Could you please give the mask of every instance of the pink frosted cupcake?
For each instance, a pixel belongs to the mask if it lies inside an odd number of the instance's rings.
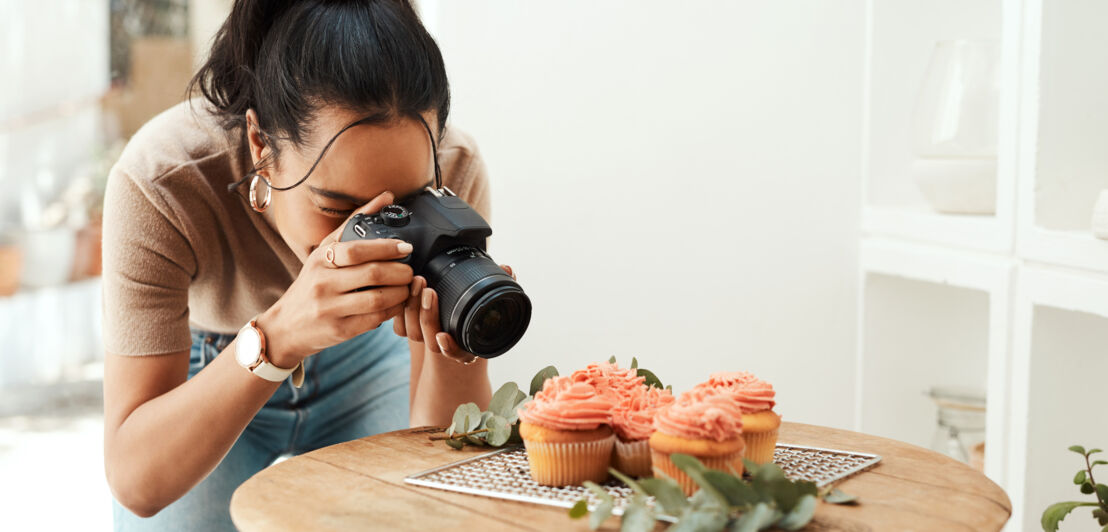
[[[673,453],[681,453],[694,456],[708,467],[741,475],[743,471],[742,457],[745,446],[743,435],[742,412],[734,393],[724,389],[695,389],[680,395],[673,404],[658,410],[654,417],[654,432],[649,439],[654,473],[673,478],[682,488],[687,495],[692,495],[698,488],[695,482],[674,465],[670,458]]]
[[[611,412],[615,405],[614,396],[600,393],[597,387],[587,382],[576,382],[569,376],[549,378],[533,400],[518,409],[520,421],[520,435],[524,441],[532,478],[539,484],[551,486],[577,485],[587,480],[602,483],[607,477],[615,437],[609,425]]]
[[[645,379],[637,375],[637,370],[629,368],[622,368],[615,364],[607,362],[591,363],[585,368],[571,373],[571,379],[575,382],[585,382],[594,386],[602,393],[612,392],[621,399],[629,396],[635,388],[642,387]]]
[[[772,385],[747,372],[722,372],[714,374],[705,382],[698,385],[693,389],[728,390],[734,392],[742,412],[743,436],[745,443],[745,457],[755,463],[763,464],[773,461],[781,419],[773,410],[775,403],[775,392]]]
[[[652,476],[652,465],[649,439],[654,431],[654,418],[657,411],[676,402],[673,395],[667,390],[641,384],[629,390],[612,411],[612,427],[616,435],[613,465],[617,470],[634,477]]]

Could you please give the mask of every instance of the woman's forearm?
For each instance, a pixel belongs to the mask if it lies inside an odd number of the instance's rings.
[[[492,392],[487,372],[488,364],[486,359],[478,358],[472,365],[466,366],[438,354],[428,351],[422,342],[411,342],[414,375],[417,356],[421,367],[418,379],[411,382],[413,397],[410,406],[410,426],[448,426],[458,405],[469,402],[475,402],[482,410],[486,409],[491,399]]]
[[[224,351],[194,377],[137,406],[112,430],[106,431],[105,452],[106,473],[113,492],[123,505],[142,517],[152,515],[182,496],[214,470],[248,424],[280,384],[259,378],[238,365],[234,358],[235,343],[233,341]],[[127,370],[136,368],[132,364],[158,364],[170,361],[144,360],[112,363],[116,370],[105,373],[105,385],[128,386]]]

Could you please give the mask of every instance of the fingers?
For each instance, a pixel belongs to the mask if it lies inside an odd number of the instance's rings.
[[[413,248],[411,244],[400,240],[392,239],[375,239],[371,240],[355,240],[347,242],[336,242],[320,248],[320,259],[327,267],[341,269],[369,262],[398,260],[407,256],[412,252]]]
[[[403,311],[404,305],[400,304],[381,311],[374,312],[349,316],[341,320],[342,334],[346,337],[353,337],[378,327],[385,321]]]
[[[328,282],[335,293],[345,293],[350,291],[367,287],[374,287],[395,286],[407,289],[412,281],[413,273],[411,267],[405,264],[394,262],[372,262],[340,269],[329,272]]]
[[[395,202],[395,195],[389,191],[384,191],[363,206],[357,209],[333,232],[323,239],[319,246],[321,248],[326,247],[327,245],[338,241],[343,231],[351,218],[357,214],[369,214],[377,212],[386,206]]]
[[[454,340],[450,334],[445,332],[441,332],[436,335],[436,343],[440,348],[442,354],[458,362],[468,365],[476,360],[476,356],[464,351]]]
[[[506,265],[500,265],[500,268],[504,270],[508,275],[512,277],[513,280],[517,280],[516,275],[515,275],[513,270],[510,266],[505,264]]]
[[[379,324],[398,314],[404,310],[404,306],[409,296],[409,289],[406,284],[401,286],[390,286],[373,288],[368,290],[344,293],[332,298],[332,306],[330,310],[337,316],[346,317],[363,315],[372,316]]]
[[[409,339],[418,342],[424,342],[420,320],[420,313],[422,301],[422,294],[423,290],[426,286],[426,281],[422,276],[417,276],[413,278],[410,295],[405,308],[403,320],[396,321],[403,321],[405,330]]]
[[[430,288],[423,288],[421,296],[421,309],[419,319],[422,334],[428,349],[435,353],[441,353],[441,348],[435,340],[438,333],[442,331],[439,321],[439,303],[436,291]]]

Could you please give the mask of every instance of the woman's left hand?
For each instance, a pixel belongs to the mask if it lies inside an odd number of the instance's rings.
[[[425,277],[415,276],[412,281],[410,294],[402,316],[395,317],[393,321],[395,333],[412,341],[425,343],[428,350],[445,356],[457,362],[467,364],[477,360],[476,356],[461,349],[450,334],[441,330],[439,314],[439,299],[436,291],[427,287]],[[501,265],[502,269],[515,280],[515,275],[511,267],[506,265]]]

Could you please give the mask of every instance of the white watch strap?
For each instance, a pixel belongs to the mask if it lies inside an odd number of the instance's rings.
[[[266,361],[263,361],[253,369],[253,373],[266,380],[274,382],[281,382],[300,367],[299,363],[296,368],[288,369],[282,369]]]

